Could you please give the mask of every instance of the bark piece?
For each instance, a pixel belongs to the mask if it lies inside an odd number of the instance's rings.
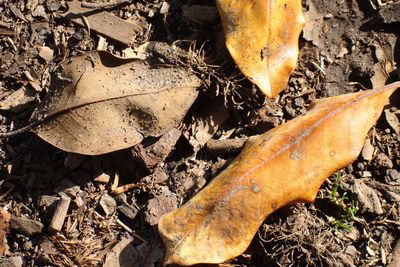
[[[351,188],[351,190],[355,195],[359,203],[360,207],[360,213],[370,213],[379,215],[384,213],[380,200],[375,191],[371,188],[369,186],[365,185],[363,181],[356,179],[354,182],[354,184]]]
[[[151,143],[152,142],[144,142],[133,147],[132,152],[133,158],[141,164],[148,169],[152,169],[159,163],[165,160],[169,154],[170,154],[181,135],[181,132],[177,129],[173,128],[159,139],[155,142]]]
[[[12,217],[10,220],[10,227],[14,230],[29,236],[41,233],[43,228],[43,224],[41,222],[23,217]]]
[[[61,230],[65,220],[69,207],[71,200],[71,198],[64,194],[61,194],[61,197],[55,210],[51,221],[49,227],[49,231],[55,233],[60,231]]]

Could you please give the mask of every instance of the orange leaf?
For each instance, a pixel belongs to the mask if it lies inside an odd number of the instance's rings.
[[[226,36],[226,45],[231,55],[241,71],[269,97],[271,98],[277,95],[283,90],[287,83],[289,74],[293,71],[296,65],[298,54],[298,38],[304,24],[304,18],[302,12],[301,0],[255,0],[251,1],[247,0],[216,0]]]
[[[365,137],[380,115],[389,96],[400,86],[400,81],[390,85],[367,91],[318,100],[305,116],[298,117],[264,134],[249,141],[240,155],[204,189],[180,208],[162,217],[159,223],[159,231],[166,247],[165,264],[176,263],[182,265],[190,265],[200,263],[221,263],[242,253],[248,246],[257,230],[268,215],[283,206],[296,202],[309,202],[313,201],[321,185],[329,175],[349,164],[356,159],[363,146]]]

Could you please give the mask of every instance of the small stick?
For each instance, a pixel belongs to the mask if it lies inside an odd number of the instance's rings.
[[[97,9],[98,8],[104,8],[113,6],[121,4],[125,4],[131,2],[128,0],[115,0],[105,3],[96,3],[82,2],[81,5],[82,7],[87,8]]]
[[[243,148],[245,144],[248,140],[250,138],[240,138],[236,139],[232,139],[218,140],[212,139],[207,142],[206,146],[207,150],[209,153],[218,155],[219,154],[228,154],[240,152]]]

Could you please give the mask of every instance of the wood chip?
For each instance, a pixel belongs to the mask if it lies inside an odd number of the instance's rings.
[[[105,211],[106,216],[109,216],[115,212],[117,205],[117,204],[114,198],[107,194],[106,194],[102,196],[100,200],[100,205],[103,209],[104,213]]]
[[[371,140],[367,138],[364,143],[364,148],[363,146],[362,154],[361,152],[363,158],[368,161],[372,160],[374,152],[374,148],[371,143]]]
[[[380,200],[374,189],[371,188],[365,184],[362,180],[356,179],[355,181],[354,179],[354,184],[351,188],[351,190],[354,194],[358,201],[360,205],[360,213],[370,213],[380,215],[384,213]]]
[[[69,207],[71,200],[71,198],[64,194],[61,194],[61,198],[60,199],[49,226],[49,231],[55,233],[60,231],[61,230],[65,220]]]
[[[23,217],[12,217],[10,220],[10,227],[14,230],[29,236],[41,233],[43,228],[43,224],[41,222],[27,218]]]
[[[132,45],[135,39],[135,36],[141,33],[145,30],[142,25],[140,25],[126,21],[108,12],[103,11],[99,12],[94,11],[90,8],[86,8],[82,7],[81,2],[76,0],[68,2],[68,11],[61,15],[64,17],[79,25],[84,26],[90,25],[90,29],[96,32],[112,39],[128,46]],[[82,18],[85,17],[86,23]]]

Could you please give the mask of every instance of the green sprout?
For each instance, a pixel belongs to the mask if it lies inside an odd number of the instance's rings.
[[[339,192],[340,184],[340,180],[342,176],[341,172],[336,173],[336,178],[331,192],[329,196],[330,201],[337,206],[341,208],[343,214],[342,214],[340,218],[333,221],[333,224],[342,229],[349,231],[353,229],[347,224],[351,221],[356,220],[356,214],[359,208],[357,200],[351,200],[350,204],[347,196],[347,192],[344,192],[341,196]]]

